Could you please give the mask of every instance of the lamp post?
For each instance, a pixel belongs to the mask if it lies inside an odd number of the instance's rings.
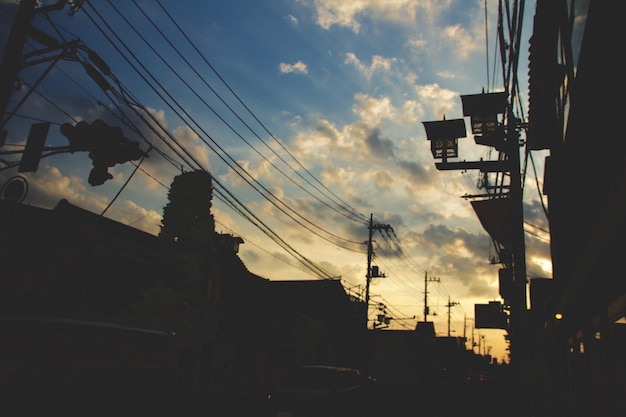
[[[525,405],[529,387],[528,371],[530,367],[528,345],[529,331],[527,322],[525,246],[523,224],[523,197],[520,168],[518,121],[513,112],[512,104],[508,102],[507,92],[497,92],[461,96],[463,107],[463,115],[470,117],[472,133],[477,144],[494,147],[505,157],[497,160],[468,162],[450,162],[447,158],[452,154],[456,155],[456,138],[453,143],[449,137],[461,138],[465,136],[465,131],[461,132],[461,123],[458,119],[433,122],[423,122],[426,132],[427,139],[434,143],[443,142],[448,149],[453,146],[453,152],[439,152],[437,146],[431,145],[433,157],[442,161],[435,164],[438,170],[459,170],[476,169],[487,175],[491,173],[502,174],[508,173],[509,183],[496,187],[487,187],[487,194],[472,197],[483,197],[472,202],[481,222],[494,241],[500,245],[499,261],[512,273],[502,275],[511,277],[510,312],[508,329],[511,342],[511,364],[519,384],[515,388],[520,395],[520,411]]]
[[[422,122],[426,131],[427,138],[431,143],[431,153],[435,159],[442,159],[443,164],[447,163],[448,158],[454,157],[458,157],[458,138],[466,137],[466,128],[464,119],[457,119],[445,120],[445,115],[443,121],[438,121]]]

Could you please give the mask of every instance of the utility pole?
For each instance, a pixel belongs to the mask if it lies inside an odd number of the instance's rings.
[[[474,351],[476,345],[475,340],[475,328],[473,323],[472,325],[471,343],[472,349],[472,353],[476,353]]]
[[[372,260],[374,256],[373,245],[373,230],[393,230],[390,225],[380,224],[374,224],[373,219],[373,214],[370,214],[370,219],[368,227],[368,240],[364,242],[367,246],[367,269],[366,278],[364,318],[365,325],[363,329],[363,338],[362,367],[361,372],[365,375],[369,374],[369,360],[371,344],[368,333],[370,290],[370,283],[373,278],[378,278],[386,276],[380,273],[377,267],[372,266]]]
[[[428,293],[427,289],[428,283],[429,282],[440,282],[440,278],[428,278],[427,273],[428,272],[425,272],[424,279],[424,283],[425,287],[424,292],[424,322],[427,322],[427,317],[429,313],[429,308],[427,303]]]
[[[22,63],[21,57],[24,46],[31,30],[31,22],[35,15],[39,13],[45,13],[55,10],[61,10],[65,5],[65,0],[61,0],[52,5],[36,8],[38,0],[21,0],[18,10],[15,17],[11,31],[8,36],[5,51],[0,64],[0,120],[2,120],[0,127],[4,128],[4,116],[18,76]]]
[[[450,301],[450,297],[448,297],[448,301],[447,305],[448,311],[448,329],[447,336],[450,337],[451,335],[451,327],[450,329],[451,321],[451,307],[452,307],[459,304],[458,302],[452,302]]]
[[[373,230],[393,230],[391,226],[387,224],[373,224],[373,214],[371,214],[368,229],[368,239],[365,243],[367,246],[367,268],[366,281],[365,304],[365,328],[368,329],[369,313],[370,287],[371,280],[374,278],[378,278],[385,277],[385,274],[380,273],[377,267],[372,267],[372,260],[374,255],[373,248]]]
[[[37,2],[36,0],[21,0],[11,31],[8,37],[4,54],[0,66],[0,120],[3,120],[20,68],[20,57],[26,41],[31,22],[36,13],[35,9]],[[0,125],[4,127],[4,122]]]
[[[512,250],[513,260],[513,293],[511,297],[511,306],[510,323],[512,343],[511,356],[511,362],[518,377],[518,401],[521,406],[521,415],[525,415],[528,411],[528,399],[530,395],[530,374],[531,364],[529,352],[529,340],[530,334],[529,329],[526,298],[527,280],[523,206],[523,196],[520,157],[520,144],[517,126],[518,121],[513,112],[514,95],[515,90],[511,88],[512,92],[507,111],[506,153],[512,165],[510,173],[510,193],[513,206],[512,220],[513,244]]]

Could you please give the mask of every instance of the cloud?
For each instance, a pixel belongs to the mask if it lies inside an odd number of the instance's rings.
[[[297,26],[299,24],[298,19],[294,16],[290,14],[287,17],[287,18],[292,25]]]
[[[381,189],[387,189],[391,187],[393,185],[394,181],[393,177],[388,171],[384,170],[385,171],[379,171],[376,173],[375,180],[375,184],[376,188]]]
[[[387,73],[391,70],[391,66],[396,60],[396,58],[385,58],[381,56],[377,55],[373,55],[371,64],[368,66],[362,63],[353,52],[348,52],[346,55],[345,63],[354,65],[354,66],[366,79],[370,80],[375,72],[382,72]]]
[[[295,63],[293,64],[281,63],[279,65],[279,69],[281,73],[297,73],[306,74],[308,73],[308,69],[306,64],[299,60]]]
[[[176,128],[171,132],[181,146],[188,150],[188,154],[192,155],[196,161],[202,165],[206,170],[211,171],[211,166],[209,158],[211,151],[204,141],[200,139],[196,133],[187,125],[183,125]]]
[[[145,231],[154,235],[158,235],[160,231],[160,227],[162,216],[162,212],[146,209],[129,200],[124,200],[113,205],[109,211],[107,211],[107,217],[113,218],[115,220],[141,230]]]
[[[374,98],[362,93],[357,93],[355,96],[355,103],[353,106],[353,112],[358,115],[361,121],[367,125],[376,126],[380,124],[385,119],[392,120],[396,118],[397,111],[393,106],[389,97],[382,97],[378,99]]]
[[[408,100],[403,103],[401,108],[395,107],[392,103],[390,97],[383,97],[375,98],[363,93],[357,93],[355,96],[355,102],[352,109],[355,114],[359,116],[360,121],[370,126],[378,126],[385,120],[404,125],[411,126],[418,122],[423,115],[423,109],[421,104],[413,100]]]
[[[428,41],[420,37],[421,38],[410,38],[407,40],[407,44],[409,47],[418,51],[425,51],[428,45]]]
[[[394,158],[394,147],[393,142],[389,139],[382,137],[381,128],[374,128],[366,132],[361,136],[365,139],[366,151],[368,156],[373,159],[377,159]]]
[[[467,58],[471,53],[477,51],[484,46],[477,42],[476,38],[459,24],[454,25],[445,27],[443,31],[443,37],[449,40],[453,46],[453,50],[457,57],[463,59]]]
[[[420,102],[428,103],[429,108],[433,109],[433,116],[438,120],[442,119],[444,114],[449,119],[454,118],[451,115],[461,114],[460,105],[459,93],[451,90],[440,87],[438,84],[434,83],[435,84],[419,85],[415,86],[415,90]]]
[[[361,27],[360,19],[366,17],[376,20],[381,20],[407,24],[413,21],[419,14],[430,18],[437,9],[447,7],[451,0],[434,1],[422,0],[391,0],[382,2],[378,0],[315,0],[311,7],[315,9],[317,24],[326,30],[335,25],[348,28],[357,34]]]

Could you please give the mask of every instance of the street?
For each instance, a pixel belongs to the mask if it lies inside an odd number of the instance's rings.
[[[402,417],[417,416],[440,417],[493,417],[501,414],[509,407],[510,387],[505,381],[489,380],[491,381],[473,381],[464,383],[445,385],[418,386],[388,383],[380,383],[378,392],[367,399],[368,404],[364,417]],[[274,417],[265,398],[239,398],[207,394],[199,397],[195,406],[187,408],[180,415],[185,417],[208,416],[233,417]],[[509,409],[509,414],[515,411]]]

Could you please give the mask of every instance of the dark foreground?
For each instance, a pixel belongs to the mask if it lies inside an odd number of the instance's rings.
[[[43,390],[34,390],[28,393],[3,391],[2,395],[3,409],[8,412],[7,416],[32,416],[55,415],[89,417],[201,417],[215,416],[224,417],[277,417],[263,394],[252,396],[229,395],[206,391],[197,392],[193,395],[164,390],[138,391],[129,385],[113,389],[103,390],[63,387],[47,387]],[[511,405],[512,391],[506,381],[469,381],[453,384],[409,385],[390,382],[376,382],[364,398],[365,407],[351,415],[342,417],[393,417],[416,416],[441,417],[491,417],[504,414],[514,416],[516,410]]]

